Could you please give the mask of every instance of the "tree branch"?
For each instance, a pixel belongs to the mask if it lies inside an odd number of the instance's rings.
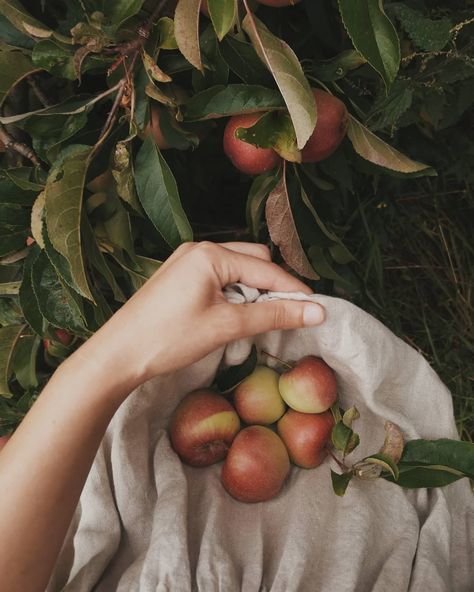
[[[6,150],[12,150],[16,152],[34,164],[34,166],[41,166],[41,162],[31,148],[25,144],[16,140],[8,133],[4,127],[0,123],[0,140],[5,146]]]

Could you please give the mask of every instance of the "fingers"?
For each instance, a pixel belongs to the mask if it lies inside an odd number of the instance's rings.
[[[219,243],[219,245],[225,248],[234,252],[255,257],[264,260],[271,261],[271,256],[270,249],[266,245],[262,244],[255,243],[235,242],[228,242],[224,243]]]
[[[234,327],[236,334],[231,338],[236,339],[243,337],[250,336],[278,329],[291,329],[321,325],[325,318],[324,308],[318,304],[298,301],[281,300],[243,305],[237,304],[230,305],[229,314],[234,317],[228,325]]]

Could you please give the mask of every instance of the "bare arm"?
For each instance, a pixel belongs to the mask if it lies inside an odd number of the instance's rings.
[[[24,420],[0,455],[0,592],[43,592],[48,582],[99,444],[114,413],[130,392],[149,378],[189,365],[228,341],[278,328],[292,328],[321,323],[324,315],[319,305],[286,301],[247,305],[233,305],[226,303],[221,288],[231,282],[241,281],[255,287],[283,291],[310,291],[306,286],[270,262],[268,252],[264,246],[235,243],[225,246],[187,244],[178,249],[154,276],[90,339],[59,367]]]

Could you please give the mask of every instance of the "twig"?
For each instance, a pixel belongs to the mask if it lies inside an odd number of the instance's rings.
[[[347,472],[348,468],[345,464],[345,463],[339,460],[332,451],[329,446],[325,446],[326,450],[331,457],[338,465],[343,472]]]
[[[38,99],[44,107],[49,107],[54,105],[54,102],[50,100],[48,96],[44,92],[41,88],[37,80],[33,74],[32,74],[27,77],[27,83],[31,86],[34,93]]]
[[[16,140],[6,131],[4,127],[0,123],[0,141],[2,141],[5,146],[6,150],[12,150],[16,152],[25,158],[29,160],[36,166],[42,166],[40,161],[32,149],[25,144]]]
[[[263,350],[262,349],[262,354],[267,356],[277,361],[281,364],[285,366],[290,370],[294,369],[292,365],[273,355]]]

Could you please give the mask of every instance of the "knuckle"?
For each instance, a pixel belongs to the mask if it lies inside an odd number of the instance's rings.
[[[209,241],[203,241],[196,244],[195,250],[203,257],[210,258],[214,256],[218,248],[216,244]]]

